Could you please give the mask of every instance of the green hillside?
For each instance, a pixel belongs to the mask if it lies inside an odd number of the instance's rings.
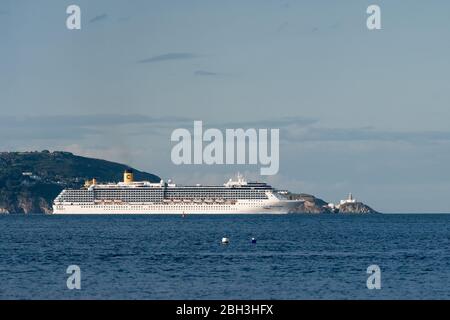
[[[68,152],[44,152],[6,152],[0,153],[0,212],[19,213],[51,213],[51,203],[63,188],[78,188],[82,186],[85,180],[95,178],[100,182],[116,182],[122,180],[124,170],[131,167],[126,165],[108,161],[78,156]],[[156,182],[161,180],[158,176],[131,168],[134,172],[135,179]]]

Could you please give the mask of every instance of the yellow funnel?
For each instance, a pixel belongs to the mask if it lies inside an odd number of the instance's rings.
[[[128,169],[126,171],[125,169],[124,176],[124,183],[129,184],[133,182],[133,171]]]

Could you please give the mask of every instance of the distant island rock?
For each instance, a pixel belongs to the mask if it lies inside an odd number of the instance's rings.
[[[303,193],[299,194],[291,193],[287,194],[288,199],[293,200],[301,200],[305,201],[296,208],[296,213],[310,213],[314,214],[321,213],[332,213],[332,210],[328,207],[328,203],[323,200],[312,195]]]
[[[367,205],[361,202],[358,202],[354,203],[350,203],[344,204],[339,207],[339,213],[343,213],[344,214],[349,213],[368,214],[379,213]]]
[[[140,171],[126,165],[108,161],[78,156],[71,153],[58,151],[52,152],[45,150],[41,152],[0,152],[0,214],[11,213],[51,213],[53,199],[65,188],[79,188],[83,185],[85,180],[95,178],[100,181],[107,182],[115,182],[120,181],[124,170],[128,168],[133,169],[136,179],[158,182],[162,179],[156,175]]]
[[[304,200],[303,204],[297,207],[296,213],[319,214],[327,213],[332,214],[332,213],[347,214],[371,214],[380,213],[365,204],[361,202],[346,203],[340,204],[337,208],[336,206],[332,206],[327,202],[321,199],[309,194],[303,194],[288,193],[287,197],[292,200]]]

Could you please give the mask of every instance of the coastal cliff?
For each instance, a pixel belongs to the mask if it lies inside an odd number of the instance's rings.
[[[296,212],[299,213],[309,213],[313,214],[326,213],[332,213],[332,210],[328,207],[328,203],[321,199],[315,197],[315,196],[303,193],[299,194],[290,193],[286,196],[291,200],[303,200],[303,203],[297,207]]]
[[[100,181],[107,182],[115,182],[121,180],[123,171],[130,167],[126,165],[103,160],[77,156],[67,152],[54,152],[45,151],[41,152],[0,152],[0,214],[29,213],[52,213],[52,200],[65,188],[79,188],[83,185],[85,180],[95,178]],[[140,180],[146,180],[157,183],[161,180],[158,176],[133,169],[136,178]]]
[[[365,204],[361,202],[349,203],[342,204],[338,207],[330,207],[328,202],[309,194],[300,194],[288,193],[288,198],[292,200],[304,200],[303,204],[297,207],[296,213],[319,214],[327,213],[352,214],[371,214],[380,213]]]
[[[340,205],[339,209],[339,213],[347,214],[349,213],[368,214],[375,213],[379,213],[364,203],[358,202],[355,203],[348,203]]]

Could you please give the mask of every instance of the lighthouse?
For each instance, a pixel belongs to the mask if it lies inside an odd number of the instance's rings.
[[[349,193],[348,198],[344,200],[342,200],[340,201],[340,205],[351,203],[356,203],[356,199],[354,199],[352,193]]]

